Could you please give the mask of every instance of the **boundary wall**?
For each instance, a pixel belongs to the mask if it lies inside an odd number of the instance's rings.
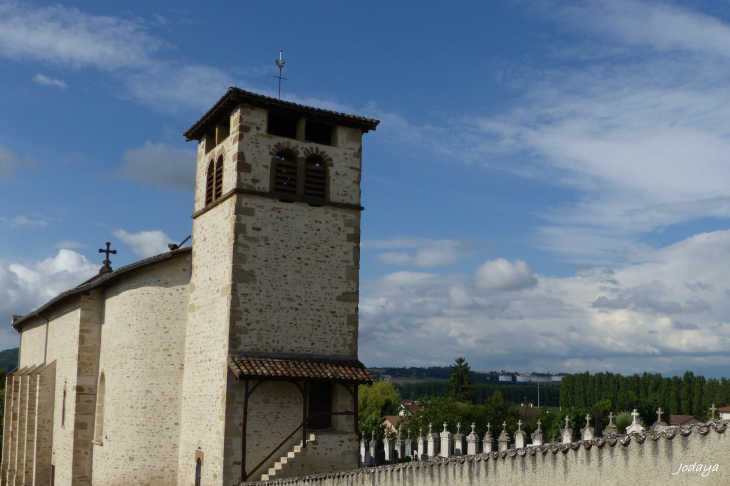
[[[730,481],[730,421],[718,421],[711,422],[657,432],[651,431],[564,444],[551,444],[466,456],[410,462],[344,472],[245,484],[265,486],[434,486],[503,485],[527,484],[534,486],[563,485],[604,486],[634,484],[657,485],[671,484],[686,485],[727,486]]]

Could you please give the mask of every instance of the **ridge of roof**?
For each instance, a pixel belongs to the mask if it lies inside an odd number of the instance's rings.
[[[226,112],[231,110],[240,103],[244,103],[263,108],[275,107],[283,111],[297,112],[324,119],[328,119],[340,125],[355,128],[359,128],[366,132],[370,130],[375,130],[380,121],[375,119],[307,106],[262,95],[233,87],[229,87],[225,94],[197,121],[187,130],[183,134],[187,141],[200,140],[215,122]]]
[[[45,304],[16,320],[12,323],[12,327],[18,332],[22,323],[28,319],[37,315],[62,300],[66,298],[101,286],[105,283],[133,270],[172,258],[178,255],[192,251],[192,247],[185,247],[167,252],[132,263],[109,273],[102,274],[98,274],[77,286],[63,292],[52,299]]]

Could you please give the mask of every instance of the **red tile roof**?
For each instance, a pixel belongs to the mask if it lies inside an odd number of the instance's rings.
[[[304,379],[364,383],[369,383],[374,380],[365,366],[356,359],[342,359],[308,358],[304,357],[296,358],[239,357],[235,356],[228,356],[228,366],[238,379],[271,380]]]

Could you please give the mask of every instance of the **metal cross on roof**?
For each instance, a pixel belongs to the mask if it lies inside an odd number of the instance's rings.
[[[99,249],[99,253],[105,253],[107,258],[103,261],[103,265],[99,272],[100,274],[109,273],[113,271],[109,257],[110,254],[117,254],[117,250],[110,250],[110,242],[106,242],[106,250],[102,249]]]

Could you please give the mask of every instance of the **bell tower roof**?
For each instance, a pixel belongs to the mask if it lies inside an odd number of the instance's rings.
[[[187,141],[200,140],[222,118],[228,116],[232,109],[239,104],[246,104],[292,116],[304,117],[314,120],[347,127],[361,129],[364,133],[375,129],[380,122],[374,119],[306,106],[265,96],[250,92],[231,86],[224,95],[214,104],[212,108],[187,130],[183,133]]]

